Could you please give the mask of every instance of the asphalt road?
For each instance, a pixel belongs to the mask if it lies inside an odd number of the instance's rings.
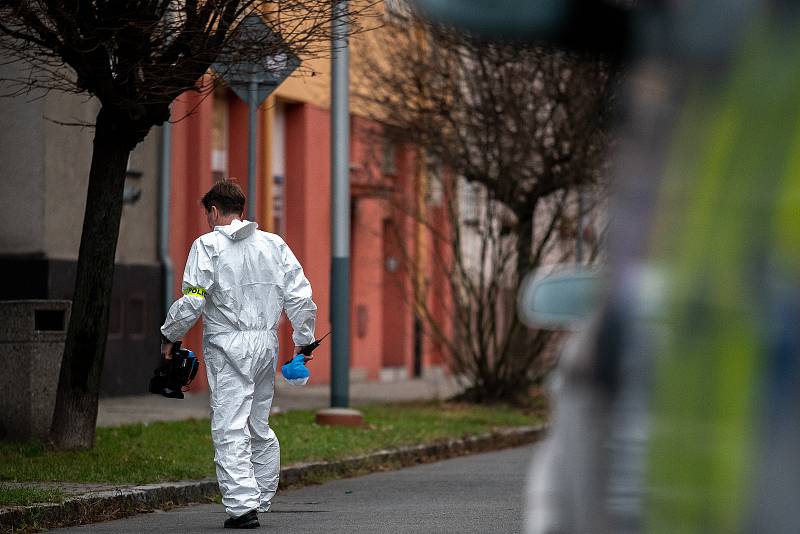
[[[261,531],[288,533],[441,533],[514,533],[522,530],[523,488],[534,445],[508,450],[471,456],[389,472],[373,474],[279,493],[269,514],[260,514]],[[198,505],[162,512],[144,514],[125,519],[66,529],[56,529],[55,532],[97,532],[141,534],[145,532],[176,533],[219,531],[226,516],[221,505]]]

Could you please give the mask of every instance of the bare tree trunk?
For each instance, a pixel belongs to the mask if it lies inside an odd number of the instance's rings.
[[[130,126],[103,107],[97,117],[87,197],[72,305],[71,316],[62,363],[50,438],[54,447],[65,449],[91,448],[94,442],[98,395],[105,350],[115,258],[122,207],[122,198],[128,158],[134,144],[130,140]]]
[[[537,333],[527,328],[520,322],[514,299],[510,304],[504,301],[504,305],[510,306],[510,319],[506,332],[504,348],[501,353],[494,373],[498,378],[497,398],[513,402],[519,402],[527,398],[528,389],[532,382],[532,368],[541,353],[541,348],[534,343]],[[533,248],[535,227],[532,213],[519,214],[519,223],[516,230],[516,257],[514,293],[518,291],[524,278],[536,265],[536,260],[533,256]]]

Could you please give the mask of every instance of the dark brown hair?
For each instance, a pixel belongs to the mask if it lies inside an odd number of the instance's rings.
[[[206,210],[210,212],[213,205],[216,206],[221,213],[226,215],[233,214],[239,215],[243,213],[246,199],[244,194],[239,186],[231,179],[220,181],[214,184],[208,192],[202,197],[201,202]]]

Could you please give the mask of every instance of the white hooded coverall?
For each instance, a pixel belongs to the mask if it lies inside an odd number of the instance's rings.
[[[221,226],[195,240],[190,251],[183,278],[183,296],[171,306],[160,332],[171,341],[181,340],[202,313],[203,317],[203,352],[211,395],[211,428],[217,476],[227,513],[234,518],[252,510],[267,511],[278,487],[280,462],[279,443],[268,421],[273,396],[278,346],[277,327],[283,308],[292,324],[294,345],[302,346],[313,343],[316,314],[311,287],[299,263],[280,236],[257,230],[257,223],[237,220],[226,226]]]

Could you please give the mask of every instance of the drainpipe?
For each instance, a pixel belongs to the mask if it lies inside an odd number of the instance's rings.
[[[257,190],[256,163],[256,153],[257,149],[256,145],[258,124],[257,119],[258,101],[257,103],[258,82],[253,73],[248,85],[248,169],[247,174],[248,178],[248,220],[253,221],[257,221],[257,213],[256,209],[257,201],[256,194]]]
[[[171,178],[171,125],[168,121],[163,124],[162,129],[160,153],[159,186],[159,211],[158,215],[159,227],[158,243],[159,259],[162,265],[162,291],[164,314],[165,316],[173,301],[173,274],[174,268],[169,254],[170,212],[169,206],[170,202]]]

